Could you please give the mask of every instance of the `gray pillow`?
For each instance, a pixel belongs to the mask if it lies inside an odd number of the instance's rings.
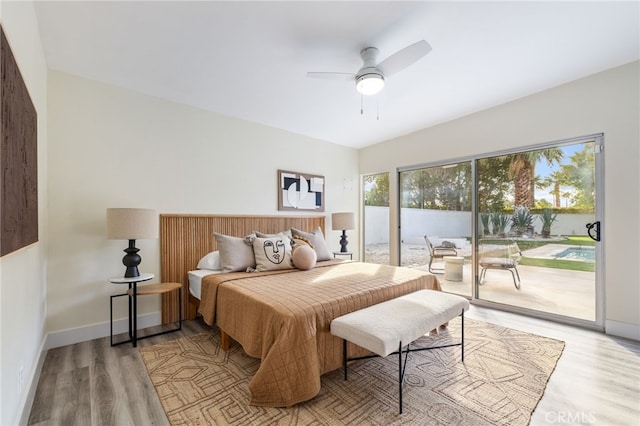
[[[253,248],[248,241],[255,237],[254,233],[246,237],[237,237],[214,233],[220,255],[220,263],[223,272],[228,272],[245,271],[249,268],[255,268],[256,264]]]
[[[309,240],[317,254],[317,261],[325,261],[331,259],[331,254],[327,245],[321,228],[319,226],[311,233],[305,232],[295,228],[292,228],[291,231],[293,237],[297,236],[301,236]]]
[[[276,237],[281,235],[285,235],[286,236],[291,237],[291,231],[289,230],[285,230],[287,231],[283,231],[276,233],[271,234],[265,233],[258,231],[254,231],[254,234],[258,237],[263,238],[267,238]]]

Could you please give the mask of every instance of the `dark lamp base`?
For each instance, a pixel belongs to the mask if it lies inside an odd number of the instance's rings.
[[[347,247],[348,243],[347,237],[346,234],[346,230],[343,230],[342,233],[340,241],[341,248],[340,251],[342,253],[347,253],[348,251]]]
[[[137,254],[139,249],[135,247],[135,240],[129,240],[129,244],[128,248],[123,251],[127,254],[123,257],[122,261],[126,268],[124,277],[127,278],[140,277],[138,266],[141,262],[141,257]]]

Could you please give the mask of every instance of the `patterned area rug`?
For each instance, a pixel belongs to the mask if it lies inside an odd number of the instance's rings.
[[[564,348],[564,342],[514,330],[487,323],[465,319],[465,362],[461,364],[459,347],[411,353],[405,377],[403,415],[398,415],[397,355],[353,362],[349,368],[349,380],[344,382],[342,369],[322,375],[322,389],[314,399],[290,408],[270,408],[249,406],[248,382],[259,365],[259,360],[248,357],[236,342],[228,352],[221,351],[218,330],[139,349],[171,424],[176,425],[346,425],[379,425],[404,424],[441,425],[527,425]],[[459,317],[436,336],[423,336],[415,345],[422,345],[459,342]]]

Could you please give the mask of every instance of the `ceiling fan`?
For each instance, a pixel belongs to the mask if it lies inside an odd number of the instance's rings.
[[[385,78],[394,74],[406,68],[428,54],[432,49],[428,42],[421,40],[402,49],[393,54],[378,64],[377,59],[379,52],[378,48],[372,47],[364,48],[360,53],[363,63],[362,67],[355,73],[323,72],[308,72],[306,77],[315,78],[341,80],[349,80],[354,79],[357,91],[363,95],[373,95],[379,92],[384,86]]]

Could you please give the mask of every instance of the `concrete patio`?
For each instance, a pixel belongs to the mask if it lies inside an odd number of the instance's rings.
[[[521,290],[515,288],[511,273],[506,270],[487,270],[485,282],[479,287],[479,299],[505,304],[591,321],[595,321],[595,273],[542,267],[520,265],[517,267],[521,280]],[[444,274],[436,274],[444,291],[471,297],[472,283],[471,262],[467,259],[463,267],[463,282],[444,280]],[[429,256],[426,246],[402,244],[402,258],[404,266],[427,270]],[[384,254],[384,247],[366,246],[365,251],[365,261],[377,263],[388,263],[388,255]],[[433,264],[434,271],[441,270],[445,265],[438,258]],[[468,256],[472,253],[460,252],[460,256]]]
[[[491,270],[487,271],[485,282],[479,287],[479,298],[485,300],[592,321],[595,321],[595,280],[593,272],[587,272],[528,266],[520,265],[518,269],[521,280],[521,287],[519,291],[514,286],[511,273],[505,270]],[[444,291],[450,292],[471,297],[471,265],[466,263],[463,268],[463,282],[445,281],[443,274],[438,276]],[[426,270],[426,265],[418,268]]]

